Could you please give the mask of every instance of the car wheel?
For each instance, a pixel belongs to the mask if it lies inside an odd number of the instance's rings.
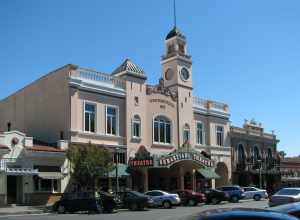
[[[172,206],[172,204],[168,201],[164,201],[162,205],[163,205],[164,208],[171,208]]]
[[[218,204],[219,200],[216,198],[212,198],[211,201],[212,204],[214,205]]]
[[[66,210],[65,209],[64,205],[60,205],[62,204],[59,205],[57,210],[59,214],[64,214]]]
[[[197,203],[194,199],[190,199],[189,201],[188,199],[188,205],[191,206],[196,206],[197,204]]]
[[[143,205],[139,205],[138,208],[139,211],[143,211],[145,208]]]
[[[136,211],[138,209],[138,205],[135,203],[133,203],[131,204],[129,209],[133,211]]]
[[[254,195],[253,199],[256,201],[260,201],[261,200],[261,196],[259,195]]]
[[[231,202],[236,203],[240,200],[239,199],[237,196],[232,196],[231,198]]]

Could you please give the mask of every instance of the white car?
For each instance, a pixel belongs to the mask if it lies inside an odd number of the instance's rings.
[[[263,197],[263,199],[267,199],[268,198],[268,194],[267,194],[266,190],[261,189],[254,187],[243,187],[244,191],[244,195],[245,195],[243,199],[253,199],[257,201],[261,200]]]
[[[159,190],[153,190],[145,193],[145,195],[149,196],[154,202],[154,205],[158,207],[170,208],[175,205],[179,205],[181,201],[178,194],[171,194],[167,192]]]

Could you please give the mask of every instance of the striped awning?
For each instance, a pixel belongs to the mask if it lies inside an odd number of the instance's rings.
[[[19,176],[32,175],[36,175],[38,174],[38,170],[37,169],[25,168],[7,168],[9,167],[5,168],[6,175],[15,176]]]
[[[62,173],[58,172],[39,172],[38,175],[40,178],[45,179],[62,179],[63,177]]]

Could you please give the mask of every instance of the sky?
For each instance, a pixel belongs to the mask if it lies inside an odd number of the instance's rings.
[[[228,103],[230,109],[232,125],[242,126],[245,119],[253,119],[263,124],[266,132],[274,130],[279,140],[278,149],[286,152],[288,156],[299,156],[300,143],[298,126],[300,122],[300,94],[299,90],[300,76],[300,21],[300,0],[253,0],[249,1],[233,0],[177,0],[177,26],[186,36],[188,43],[188,51],[193,60],[193,94],[207,99]],[[0,0],[0,99],[4,98],[54,69],[69,63],[92,68],[102,72],[110,73],[128,57],[146,72],[149,84],[156,84],[161,74],[160,59],[165,50],[164,38],[174,25],[172,0],[81,0],[44,0]]]

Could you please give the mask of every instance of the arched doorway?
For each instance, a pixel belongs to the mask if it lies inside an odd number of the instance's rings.
[[[228,184],[228,169],[225,163],[223,162],[219,162],[216,167],[215,171],[220,177],[220,178],[216,179],[216,183],[215,181],[216,187],[220,187]]]

